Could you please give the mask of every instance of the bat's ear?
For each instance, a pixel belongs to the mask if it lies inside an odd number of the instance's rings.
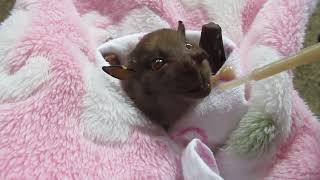
[[[178,21],[178,30],[177,31],[183,35],[184,38],[185,36],[185,27],[182,21]]]
[[[133,74],[134,72],[135,74],[135,71],[126,67],[126,66],[117,65],[113,65],[111,66],[103,66],[102,69],[103,71],[112,76],[120,80],[127,80],[129,76]]]

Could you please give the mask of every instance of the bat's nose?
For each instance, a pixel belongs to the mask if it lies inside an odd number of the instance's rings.
[[[197,64],[201,64],[206,58],[206,54],[204,53],[197,53],[195,54],[194,54],[191,56],[192,58]]]

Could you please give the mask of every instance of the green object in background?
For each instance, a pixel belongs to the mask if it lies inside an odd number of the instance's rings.
[[[0,23],[4,21],[10,14],[10,12],[14,5],[16,1],[17,0],[0,0]]]
[[[320,62],[316,62],[308,65],[301,66],[294,70],[294,83],[295,87],[314,113],[320,118]],[[320,3],[319,3],[315,12],[312,16],[308,25],[306,37],[304,45],[306,47],[313,45],[317,42],[317,37],[320,32]]]
[[[277,130],[275,123],[271,116],[267,115],[266,113],[260,112],[255,108],[251,108],[248,112],[239,123],[239,127],[234,130],[231,135],[228,141],[228,145],[226,148],[230,151],[241,156],[251,158],[255,158],[271,150],[270,148],[273,146],[276,140],[277,132],[279,129]]]

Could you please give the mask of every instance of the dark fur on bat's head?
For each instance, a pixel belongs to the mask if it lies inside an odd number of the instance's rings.
[[[163,29],[152,32],[144,36],[129,55],[128,64],[125,66],[114,66],[104,67],[104,71],[117,78],[123,80],[124,89],[140,110],[152,120],[164,126],[170,125],[181,117],[188,109],[194,105],[196,101],[205,97],[210,93],[211,89],[210,83],[211,71],[206,52],[197,45],[187,42],[185,34],[185,27],[180,20],[178,30],[168,29]]]

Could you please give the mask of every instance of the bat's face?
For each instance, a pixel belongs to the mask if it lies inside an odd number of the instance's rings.
[[[181,118],[194,104],[195,100],[203,98],[210,94],[211,88],[210,80],[212,72],[208,61],[206,52],[197,45],[186,42],[185,31],[182,23],[180,21],[178,31],[170,29],[164,29],[152,32],[144,36],[134,49],[129,55],[129,60],[127,66],[108,66],[102,67],[104,71],[113,76],[124,81],[124,88],[127,93],[135,103],[139,109],[153,121],[165,127],[168,127]]]
[[[135,71],[129,81],[134,80],[131,82],[138,83],[145,91],[152,93],[173,94],[190,98],[202,98],[208,95],[211,90],[210,82],[211,70],[210,66],[207,60],[207,53],[197,45],[188,43],[183,33],[174,30],[164,29],[150,33],[143,38],[130,55],[130,61],[128,67],[135,70]]]

